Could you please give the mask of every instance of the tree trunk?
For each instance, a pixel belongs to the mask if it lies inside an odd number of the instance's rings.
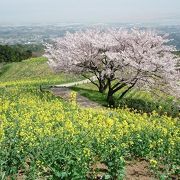
[[[107,101],[109,106],[112,107],[116,106],[115,105],[115,101],[113,95],[114,94],[112,90],[109,90],[107,97]]]
[[[108,84],[104,81],[106,80],[101,80],[99,77],[98,82],[99,80],[99,85],[98,89],[99,87],[99,92],[102,93],[104,93],[108,86]]]
[[[104,93],[104,88],[100,86],[99,89],[99,91],[100,93]]]
[[[99,91],[100,93],[104,93],[106,89],[106,86],[101,84],[99,86]]]

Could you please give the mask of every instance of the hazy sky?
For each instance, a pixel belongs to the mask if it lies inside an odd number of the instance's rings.
[[[149,22],[165,20],[175,20],[180,22],[180,0],[0,0],[0,24],[4,24],[13,23],[17,24],[26,23],[49,23],[60,22],[64,23],[71,22],[78,22],[83,23],[88,22],[92,23],[111,22]]]

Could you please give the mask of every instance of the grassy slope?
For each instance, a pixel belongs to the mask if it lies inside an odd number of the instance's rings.
[[[82,78],[71,74],[63,74],[65,73],[54,74],[50,68],[48,67],[46,58],[40,57],[42,58],[34,58],[20,62],[7,64],[2,66],[2,63],[0,66],[0,87],[18,85],[26,86],[39,85],[47,85],[58,84],[80,80],[78,79]],[[174,116],[178,114],[178,108],[172,106],[172,98],[161,99],[157,99],[153,98],[148,94],[144,92],[135,91],[131,91],[126,97],[123,101],[116,103],[121,106],[125,105],[132,108],[147,112],[151,112],[154,110],[161,112],[169,112],[167,113]],[[86,97],[103,105],[107,105],[106,100],[106,94],[102,94],[98,92],[96,87],[91,84],[86,84],[71,88],[78,92],[82,95]],[[117,98],[118,94],[114,97]],[[159,108],[161,105],[162,109]]]
[[[144,91],[138,91],[134,89],[135,90],[130,91],[121,101],[118,100],[118,96],[122,93],[120,92],[116,93],[114,97],[116,100],[116,105],[122,107],[128,107],[134,109],[135,109],[141,112],[145,112],[149,113],[155,110],[156,111],[160,114],[162,114],[166,113],[171,116],[176,117],[180,115],[179,112],[179,107],[180,101],[176,102],[177,103],[173,102],[173,97],[162,96],[160,97],[156,96],[156,98],[154,95]],[[107,92],[103,94],[98,92],[98,90],[94,85],[90,84],[83,84],[85,85],[81,85],[71,88],[75,91],[88,98],[93,101],[97,102],[103,105],[103,106],[107,106],[106,98],[107,96],[106,94]]]
[[[6,85],[23,84],[34,84],[32,83],[41,84],[59,84],[57,83],[71,82],[80,79],[80,77],[69,74],[68,75],[63,73],[55,74],[49,67],[47,63],[47,59],[42,57],[38,58],[34,58],[20,62],[7,64],[0,68],[0,84]]]
[[[12,82],[16,81],[18,82],[22,82],[22,85],[29,85],[29,83],[31,87],[33,81],[38,83],[39,84],[48,84],[68,82],[77,80],[80,78],[73,75],[60,73],[61,74],[54,74],[49,68],[46,62],[46,58],[36,58],[28,60],[19,63],[15,63],[7,64],[3,66],[0,65],[0,88],[2,83],[12,85]],[[151,107],[151,104],[154,100],[145,93],[144,92],[140,92],[132,91],[132,92],[128,94],[125,100],[126,105],[129,107],[135,108],[139,110],[143,110],[149,112],[150,112],[155,109],[159,107],[159,104],[154,103]],[[76,87],[72,88],[79,92],[83,95],[94,101],[97,101],[103,104],[105,104],[105,102],[106,94],[101,94],[97,91],[96,87],[91,84],[86,84]],[[163,109],[159,111],[166,111],[166,109],[169,111],[174,111],[170,108],[171,104],[167,102],[167,104],[163,104]],[[123,116],[127,118],[127,119],[132,117],[126,117],[126,113],[123,109],[122,112],[121,116],[124,117]],[[40,94],[38,90],[38,95],[44,97],[44,94]],[[34,96],[34,91],[30,91]],[[70,114],[72,120],[72,112],[68,114]],[[0,90],[4,91],[5,87]],[[141,120],[140,116],[137,117]],[[77,118],[80,115],[78,114]],[[157,118],[161,119],[161,117]],[[49,161],[49,156],[48,159]]]
[[[51,75],[53,74],[46,63],[46,59],[44,58],[32,58],[32,59],[21,61],[23,62],[17,62],[4,65],[4,66],[1,71],[3,72],[1,76],[0,75],[0,80],[3,81],[8,81],[17,80],[34,78],[48,76],[46,75]]]

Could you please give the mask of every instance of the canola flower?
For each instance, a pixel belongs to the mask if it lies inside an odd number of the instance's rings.
[[[156,167],[158,163],[156,160],[152,159],[150,160],[150,164],[152,167]]]
[[[84,178],[90,170],[90,165],[97,161],[108,163],[112,162],[109,166],[109,173],[118,176],[119,169],[121,166],[116,163],[122,162],[122,157],[128,155],[146,158],[151,158],[150,163],[154,168],[160,161],[175,166],[179,166],[179,158],[178,158],[180,143],[180,136],[179,119],[166,116],[159,116],[155,111],[150,115],[136,113],[127,108],[123,109],[113,109],[115,110],[96,108],[83,109],[77,106],[76,101],[76,94],[72,92],[71,98],[69,103],[63,102],[53,96],[49,93],[41,93],[37,90],[22,90],[17,87],[13,89],[7,89],[1,93],[0,120],[0,158],[3,163],[0,164],[0,168],[6,175],[18,173],[19,170],[27,166],[22,164],[26,162],[28,158],[33,163],[28,164],[37,167],[33,171],[35,177],[39,176],[47,171],[54,176],[60,178]],[[25,170],[32,171],[33,167]]]

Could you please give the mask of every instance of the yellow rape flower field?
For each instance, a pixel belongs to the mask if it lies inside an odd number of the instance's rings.
[[[2,88],[0,91],[1,94],[0,99],[1,104],[0,109],[0,176],[2,180],[7,178],[16,179],[19,175],[27,179],[95,179],[99,170],[92,167],[97,163],[102,163],[107,167],[104,178],[109,179],[123,179],[125,163],[127,159],[140,158],[146,159],[150,164],[152,169],[160,173],[159,177],[166,179],[172,175],[177,175],[179,166],[180,128],[178,118],[172,118],[165,115],[161,116],[154,112],[150,115],[145,113],[141,114],[134,112],[129,109],[88,109],[77,107],[75,100],[75,94],[73,93],[70,102],[64,102],[60,99],[47,92],[42,93],[35,89],[34,90],[22,89],[19,87],[12,88]],[[160,172],[159,167],[163,167]]]

